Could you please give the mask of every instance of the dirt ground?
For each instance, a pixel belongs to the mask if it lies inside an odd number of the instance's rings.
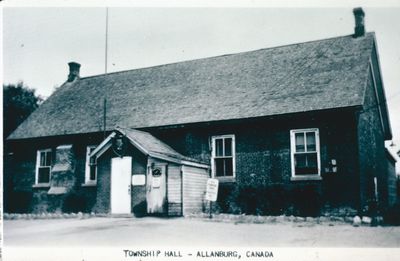
[[[134,218],[106,218],[72,219],[26,220],[4,220],[4,246],[22,247],[83,246],[105,246],[112,247],[128,245],[141,246],[155,245],[160,246],[197,246],[212,247],[216,246],[225,247],[310,247],[385,247],[400,248],[400,227],[354,227],[348,224],[332,224],[294,223],[240,224],[216,222],[206,220],[178,218],[168,219],[147,217],[138,219]]]
[[[23,261],[55,260],[59,261],[126,260],[138,261],[157,260],[200,260],[204,261],[213,260],[272,260],[276,261],[289,260],[303,261],[318,260],[330,261],[341,260],[361,261],[374,260],[397,261],[400,254],[400,227],[356,227],[343,223],[316,224],[315,222],[275,222],[260,224],[210,221],[206,219],[173,218],[168,219],[149,217],[139,219],[133,218],[103,218],[98,217],[86,219],[47,219],[25,220],[7,220],[3,222],[4,238],[0,260]],[[213,251],[232,256],[217,258],[212,256]],[[146,255],[137,255],[139,252]]]

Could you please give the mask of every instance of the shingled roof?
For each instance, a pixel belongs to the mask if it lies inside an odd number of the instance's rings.
[[[152,135],[150,133],[138,130],[126,128],[118,127],[117,126],[116,130],[125,135],[133,144],[141,149],[143,153],[156,158],[172,158],[174,159],[188,161],[202,163],[202,162],[182,155],[163,142]]]
[[[95,150],[91,152],[91,157],[94,156],[98,157],[108,149],[111,147],[112,140],[117,134],[117,132],[123,134],[130,142],[134,146],[146,155],[155,158],[185,165],[190,165],[205,168],[210,167],[205,163],[189,157],[184,156],[176,151],[172,148],[160,140],[155,137],[151,134],[147,132],[142,131],[129,128],[124,128],[118,126],[101,144],[97,146]]]
[[[107,97],[107,130],[113,130],[117,125],[132,128],[140,128],[257,117],[309,111],[339,108],[362,105],[368,76],[369,60],[374,47],[374,33],[368,33],[363,37],[346,36],[228,55],[176,63],[82,78],[70,83],[66,82],[17,128],[9,138],[16,139],[96,132],[101,131],[103,127],[103,99]]]

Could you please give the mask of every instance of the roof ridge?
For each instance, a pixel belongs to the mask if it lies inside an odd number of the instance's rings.
[[[313,40],[282,45],[263,48],[240,52],[234,53],[225,54],[214,56],[205,57],[201,58],[197,58],[188,60],[178,61],[150,66],[124,70],[120,71],[113,72],[94,75],[79,78],[78,80],[83,80],[91,78],[100,77],[115,74],[125,73],[134,71],[139,70],[151,69],[154,68],[183,63],[203,60],[205,59],[209,59],[236,55],[243,54],[260,51],[282,48],[288,47],[296,45],[300,45],[312,43],[317,42],[329,41],[335,39],[350,37],[353,37],[352,33],[351,35],[345,35],[332,37],[328,38]],[[365,36],[363,37],[367,37],[367,35],[372,35],[375,33],[373,32],[367,32]]]
[[[134,131],[148,135],[152,137],[158,141],[160,142],[167,147],[172,151],[180,155],[181,156],[185,156],[174,149],[169,145],[167,144],[163,141],[158,138],[151,133],[149,132],[136,129],[137,128],[125,127],[125,128],[117,126],[116,129],[116,130],[120,129],[125,130],[123,129],[130,131]],[[161,153],[160,151],[159,153]]]
[[[254,118],[300,112],[342,108],[350,106],[358,106],[362,104],[363,80],[367,71],[364,66],[371,54],[373,34],[369,33],[365,37],[341,36],[333,38],[293,44],[233,54],[182,62],[170,66],[160,65],[155,67],[138,69],[82,78],[91,80],[78,80],[71,83],[66,83],[20,125],[8,138],[14,140],[18,139],[98,132],[102,132],[101,103],[103,94],[107,95],[107,131],[113,131],[118,125],[122,131],[153,140],[152,133],[158,136],[162,134],[149,128],[195,123]],[[176,151],[171,147],[162,146],[169,151]]]
[[[205,164],[201,161],[199,161],[190,157],[186,156],[172,148],[172,147],[149,132],[144,131],[129,127],[123,127],[117,126],[116,125],[115,130],[120,131],[118,130],[126,131],[124,130],[130,131],[134,131],[148,135],[152,137],[159,142],[164,146],[171,150],[172,153],[168,152],[157,151],[149,149],[148,152],[150,153],[164,155],[170,157],[172,157],[178,159],[188,160],[194,162],[201,163]],[[135,141],[139,144],[144,147],[144,146],[139,140],[135,139]],[[124,133],[125,136],[128,133]]]

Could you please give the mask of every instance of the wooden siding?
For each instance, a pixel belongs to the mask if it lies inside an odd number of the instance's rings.
[[[203,211],[204,204],[204,200],[207,180],[209,176],[207,169],[195,168],[193,167],[183,166],[183,175],[182,173],[183,179],[183,216],[187,215],[191,213],[197,213]]]
[[[179,165],[172,164],[168,165],[167,188],[168,211],[168,215],[171,216],[178,216],[182,215],[182,189],[181,170],[181,166]]]

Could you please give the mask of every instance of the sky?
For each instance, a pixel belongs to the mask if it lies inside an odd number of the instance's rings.
[[[354,29],[354,19],[351,6],[340,8],[188,8],[109,7],[108,48],[108,72],[120,71],[181,61],[253,50],[282,45],[352,34]],[[67,79],[68,71],[67,62],[75,61],[81,64],[81,77],[105,73],[105,25],[106,9],[102,7],[5,7],[3,11],[3,83],[16,83],[21,80],[28,86],[36,89],[38,94],[46,98]],[[396,8],[378,7],[364,7],[367,31],[374,31],[376,35],[381,68],[395,143],[400,145],[400,4]]]

